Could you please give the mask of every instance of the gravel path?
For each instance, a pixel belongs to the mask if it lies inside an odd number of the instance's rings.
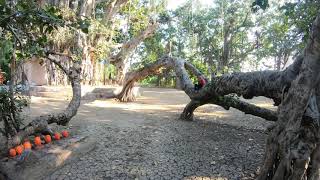
[[[259,118],[247,115],[235,110],[226,111],[216,105],[207,105],[198,109],[195,115],[198,120],[191,122],[176,120],[188,100],[182,91],[168,89],[142,88],[142,95],[137,102],[125,104],[110,100],[83,101],[76,117],[72,119],[71,124],[73,136],[82,135],[89,135],[97,139],[97,146],[94,150],[82,157],[76,162],[66,165],[45,179],[53,179],[196,179],[253,179],[263,156],[266,136],[265,129],[269,123]],[[63,108],[66,104],[64,99],[33,98],[30,110],[32,117],[44,112],[49,113]],[[260,98],[253,100],[255,104],[271,108],[271,103],[265,99]]]

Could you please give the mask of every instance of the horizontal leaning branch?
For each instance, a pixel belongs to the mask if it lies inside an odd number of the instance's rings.
[[[205,104],[215,104],[223,107],[228,110],[231,107],[235,108],[247,114],[251,114],[265,119],[271,121],[276,121],[277,117],[276,112],[268,109],[262,108],[240,100],[227,95],[227,93],[221,94],[217,93],[216,88],[217,84],[214,80],[205,87],[205,88],[198,92],[194,91],[193,84],[189,76],[188,71],[196,76],[202,75],[202,73],[190,63],[182,59],[167,56],[163,56],[156,61],[152,63],[146,65],[142,68],[135,71],[130,72],[126,74],[124,86],[122,90],[116,97],[121,101],[125,102],[130,101],[134,101],[135,97],[132,90],[134,86],[134,83],[148,76],[157,74],[161,73],[161,68],[169,68],[174,70],[178,79],[180,80],[182,87],[186,94],[190,97],[191,101],[186,107],[184,111],[181,116],[182,119],[191,120],[193,119],[193,111],[198,107]],[[281,73],[285,74],[289,72],[296,72],[290,70],[293,68],[289,68],[286,72],[273,72],[279,77],[284,77]],[[277,94],[277,97],[281,95],[281,88],[277,87],[279,90],[279,94]],[[253,74],[246,74],[249,76],[256,76]],[[220,83],[224,82],[225,79],[221,79]],[[235,92],[232,91],[230,94]]]

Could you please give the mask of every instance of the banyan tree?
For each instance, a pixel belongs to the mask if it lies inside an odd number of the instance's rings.
[[[267,141],[263,163],[260,173],[257,179],[261,180],[270,179],[280,180],[287,179],[314,179],[312,180],[320,179],[320,155],[319,132],[320,84],[320,13],[314,21],[307,44],[302,54],[296,57],[294,63],[282,71],[262,71],[242,73],[227,74],[219,76],[214,76],[210,82],[200,91],[195,91],[189,73],[198,76],[203,74],[190,63],[182,59],[168,56],[164,56],[153,63],[147,65],[140,69],[127,73],[125,77],[125,82],[121,93],[116,96],[121,101],[126,102],[135,100],[132,90],[136,82],[148,76],[161,73],[161,68],[173,69],[181,83],[182,90],[189,96],[190,100],[179,117],[184,120],[193,120],[193,112],[200,106],[207,104],[215,104],[221,106],[227,110],[231,107],[235,108],[247,114],[251,114],[265,119],[269,121],[276,121],[272,126],[268,128],[269,135]],[[241,96],[246,99],[252,99],[253,97],[262,96],[272,99],[274,103],[278,107],[277,111],[262,108],[243,101],[238,98],[234,98],[234,94]]]

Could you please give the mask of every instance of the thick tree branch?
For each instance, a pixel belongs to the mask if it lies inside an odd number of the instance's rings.
[[[173,58],[168,56],[164,56],[153,63],[147,65],[141,69],[132,72],[126,73],[125,84],[121,92],[117,97],[121,101],[134,101],[135,99],[132,90],[134,83],[150,75],[159,74],[161,68],[173,69],[176,73],[182,85],[182,89],[186,92],[186,94],[190,95],[191,101],[186,107],[184,111],[180,117],[189,120],[193,120],[193,111],[198,107],[202,105],[210,103],[219,105],[227,109],[231,107],[235,108],[247,114],[250,114],[264,118],[270,121],[275,121],[277,118],[276,112],[256,106],[228,96],[223,96],[228,94],[220,94],[215,91],[209,91],[211,84],[207,84],[207,90],[203,90],[197,94],[194,90],[192,82],[187,71],[188,70],[193,74],[197,76],[202,76],[202,73],[197,69],[190,63],[178,58]],[[191,98],[198,94],[197,98]],[[281,94],[281,91],[278,93]],[[200,97],[200,93],[202,94]]]
[[[116,63],[120,61],[125,61],[132,53],[141,42],[145,39],[152,36],[158,26],[158,23],[154,22],[151,21],[145,30],[144,30],[139,34],[135,37],[131,39],[123,44],[119,53],[110,57],[110,62],[112,63]]]
[[[151,75],[159,74],[161,71],[160,69],[164,67],[169,67],[171,66],[171,62],[169,60],[170,57],[168,56],[164,56],[155,62],[147,65],[143,68],[138,70],[126,73],[124,80],[124,82],[125,82],[121,92],[116,96],[116,98],[123,102],[125,102],[134,101],[135,99],[132,89],[134,86],[135,82],[139,81],[139,80],[143,79],[148,76]]]
[[[6,26],[8,26],[10,31],[11,31],[14,36],[18,41],[21,47],[23,46],[23,44],[20,37],[18,35],[15,31],[13,27],[9,25]]]
[[[54,57],[52,57],[48,56],[47,59],[54,63],[56,65],[62,70],[63,70],[64,73],[67,74],[69,73],[69,71],[67,67],[66,67],[62,64],[61,64],[60,60],[58,60]]]
[[[139,44],[147,38],[152,36],[158,26],[158,23],[156,22],[151,21],[145,30],[144,30],[138,35],[122,45],[121,49],[117,54],[112,56],[109,58],[111,63],[112,64],[116,66],[117,70],[117,82],[121,84],[123,80],[124,76],[126,72],[126,65],[128,57],[133,53]]]
[[[223,107],[227,110],[229,110],[230,107],[232,107],[241,111],[245,113],[246,114],[250,114],[259,117],[266,119],[264,120],[273,121],[277,121],[277,112],[264,108],[239,100],[239,99],[227,96],[220,96],[222,97],[215,98],[210,100],[210,103],[222,106]]]
[[[120,7],[130,1],[128,0],[111,0],[107,5],[105,9],[106,12],[104,16],[104,20],[107,22],[109,22],[112,18],[114,15],[115,14],[119,11]],[[97,1],[96,3],[98,4],[102,2],[106,2],[104,1]]]
[[[236,73],[229,75],[224,75],[216,77],[212,80],[208,86],[198,93],[191,92],[189,95],[192,99],[202,98],[202,97],[212,93],[216,93],[220,95],[225,95],[235,93],[247,99],[251,99],[257,96],[264,96],[270,98],[274,100],[276,104],[280,104],[282,92],[285,88],[290,87],[290,84],[298,74],[300,69],[301,64],[303,60],[302,56],[299,56],[293,64],[289,66],[286,70],[280,72],[278,71],[264,71],[241,73]]]
[[[204,76],[201,71],[200,71],[196,68],[189,62],[186,61],[185,64],[185,68],[188,70],[194,75],[198,77],[200,76]]]
[[[259,117],[263,118],[268,121],[276,121],[278,117],[276,112],[268,109],[262,108],[258,106],[239,100],[239,99],[228,96],[218,96],[198,101],[200,100],[192,100],[188,103],[184,109],[184,110],[180,116],[180,119],[185,120],[193,120],[194,115],[193,114],[194,110],[199,107],[206,104],[213,104],[218,105],[222,107],[227,110],[231,109],[229,108],[231,107],[239,110],[245,113],[246,114],[250,114]]]

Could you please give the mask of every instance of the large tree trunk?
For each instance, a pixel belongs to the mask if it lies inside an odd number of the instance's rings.
[[[90,50],[89,55],[90,53],[90,60],[92,67],[92,76],[90,81],[90,85],[94,86],[95,84],[96,86],[96,79],[97,79],[96,75],[97,63],[95,55],[94,48],[91,47]]]
[[[317,97],[319,91],[320,54],[320,14],[314,22],[310,38],[304,53],[304,60],[298,77],[292,82],[288,92],[285,97],[278,110],[279,114],[277,123],[269,135],[263,168],[258,179],[311,179],[319,177],[319,160],[314,155],[319,151],[317,147],[319,143],[319,97]],[[311,161],[312,166],[309,165]]]
[[[150,75],[155,75],[160,73],[160,71],[159,71],[161,67],[170,66],[171,66],[171,62],[170,60],[171,58],[167,56],[164,56],[154,63],[145,66],[145,68],[136,71],[130,72],[128,72],[125,76],[124,84],[122,90],[116,97],[117,98],[121,101],[124,102],[128,102],[133,101],[135,100],[135,96],[133,93],[133,89],[135,82],[136,82]]]

